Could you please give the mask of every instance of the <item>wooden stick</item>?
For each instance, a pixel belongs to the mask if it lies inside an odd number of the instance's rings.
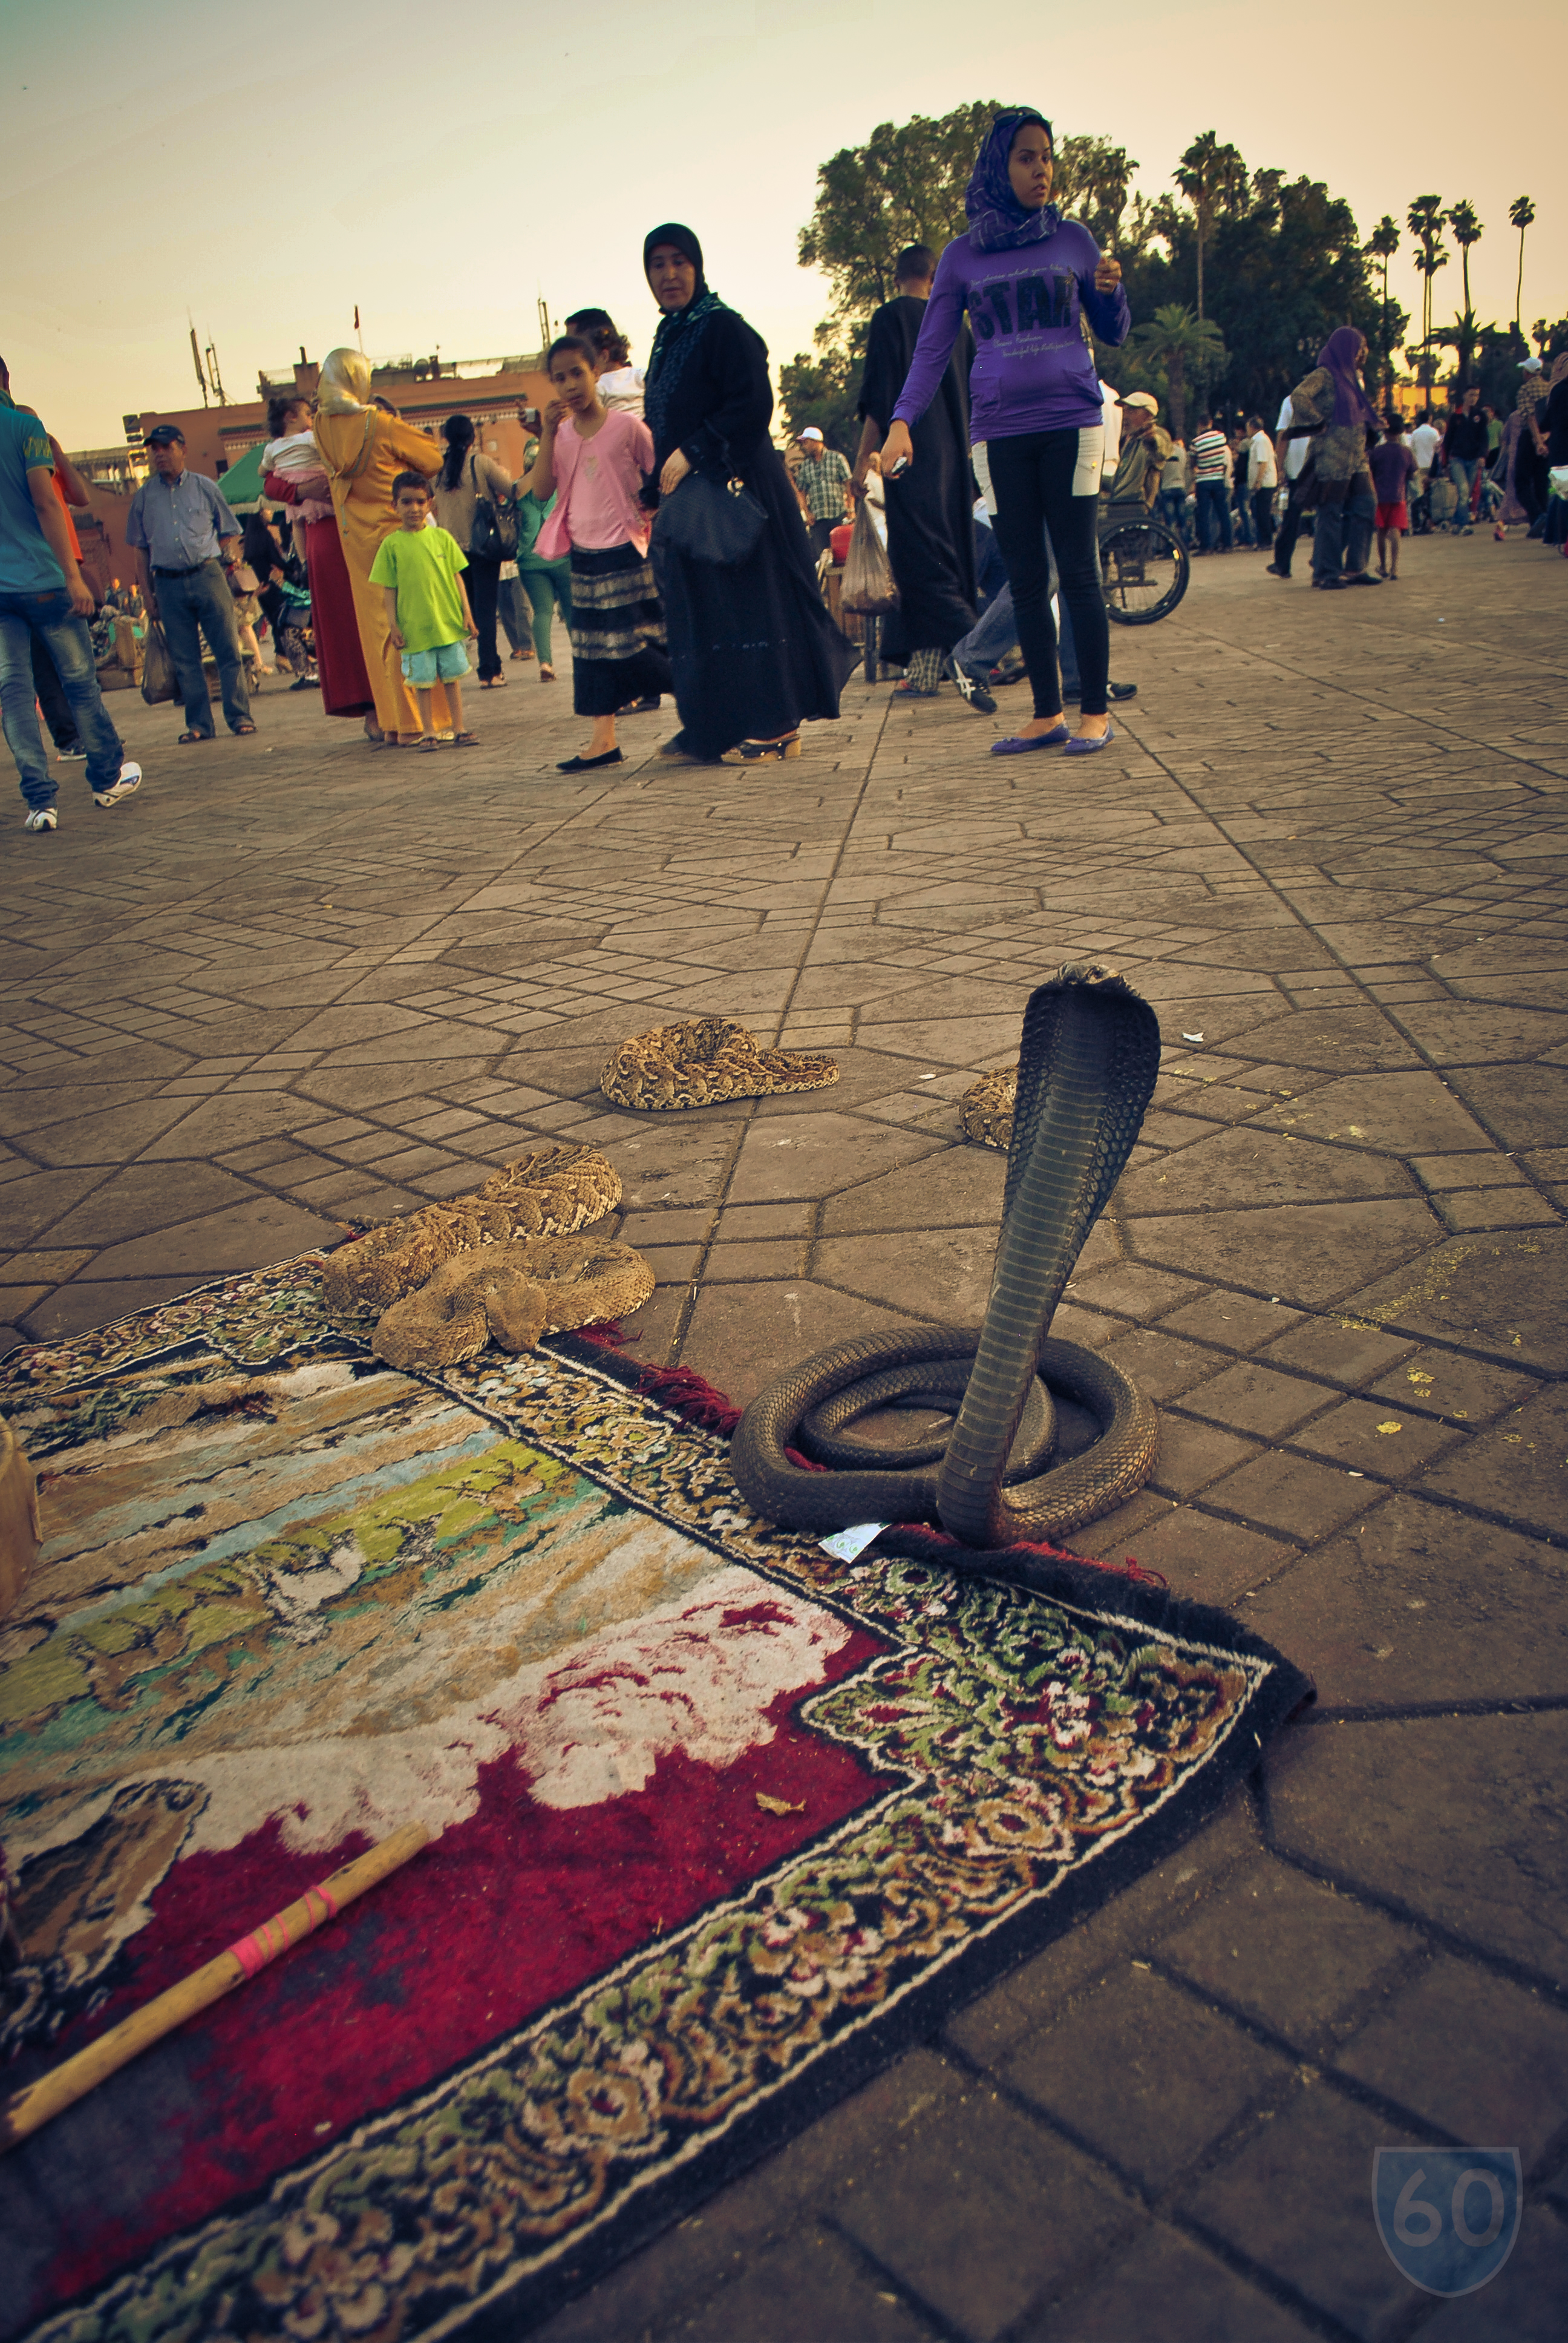
[[[428,1842],[429,1833],[423,1822],[407,1825],[328,1877],[249,1935],[172,1986],[37,2081],[0,2104],[0,2154],[45,2125],[146,2048],[260,1971],[411,1858]]]

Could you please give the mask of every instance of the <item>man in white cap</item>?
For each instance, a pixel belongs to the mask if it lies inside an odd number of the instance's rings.
[[[854,513],[849,489],[850,468],[843,454],[827,447],[820,430],[809,426],[798,435],[802,458],[795,478],[807,502],[813,554],[819,558],[829,545],[832,530]]]

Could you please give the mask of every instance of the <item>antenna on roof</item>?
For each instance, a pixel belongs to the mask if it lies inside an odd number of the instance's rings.
[[[190,339],[192,354],[198,382],[201,387],[204,407],[208,406],[208,387],[193,322],[190,326]]]

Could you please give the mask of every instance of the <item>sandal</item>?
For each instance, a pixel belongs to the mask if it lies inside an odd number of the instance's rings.
[[[212,741],[215,737],[214,733],[191,730],[186,730],[178,736],[178,745]]]
[[[256,728],[254,723],[247,720],[230,728],[234,737],[247,737],[256,733]]]
[[[508,680],[503,674],[490,679],[481,679],[479,688],[488,689],[506,687]]]
[[[781,740],[764,742],[744,739],[726,753],[720,762],[748,764],[799,759],[800,753],[799,738],[797,731]]]
[[[415,744],[420,753],[433,753],[437,751],[440,744],[437,739],[432,736],[427,736]]]
[[[472,730],[462,730],[454,736],[453,745],[457,747],[479,745],[477,736]]]
[[[556,671],[551,664],[540,663],[538,680],[542,683],[554,683],[557,679]]]

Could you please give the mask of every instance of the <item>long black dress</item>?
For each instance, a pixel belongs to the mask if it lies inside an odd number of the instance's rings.
[[[885,479],[889,559],[900,597],[899,611],[882,625],[882,649],[891,662],[906,666],[917,649],[950,649],[974,627],[976,591],[968,377],[970,356],[967,329],[954,348],[936,398],[911,431],[914,457],[910,471],[899,480]],[[909,371],[927,304],[907,294],[884,304],[870,319],[859,413],[875,422],[885,439]]]
[[[656,498],[658,472],[678,447],[694,466],[720,482],[738,477],[754,490],[768,514],[768,525],[746,562],[721,566],[690,559],[662,545],[657,525],[649,547],[664,612],[683,745],[699,757],[717,758],[743,739],[774,739],[804,720],[837,719],[840,690],[859,654],[833,625],[822,602],[799,508],[780,456],[768,437],[773,406],[764,342],[738,313],[722,308],[701,322],[700,336],[682,366],[656,432],[656,466],[648,498]]]

